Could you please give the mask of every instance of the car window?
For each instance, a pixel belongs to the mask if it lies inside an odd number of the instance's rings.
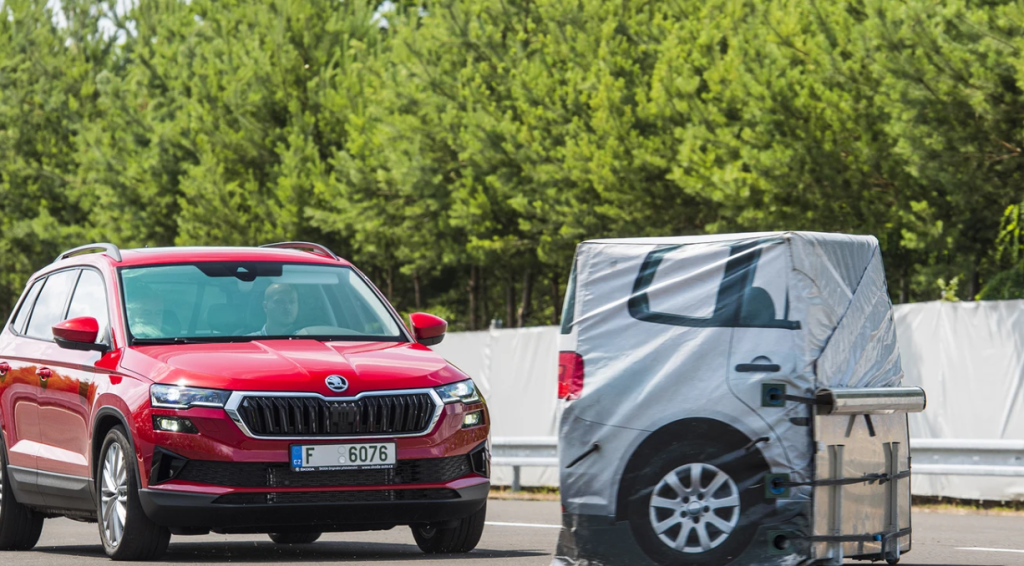
[[[571,334],[571,330],[575,320],[576,294],[576,264],[574,258],[573,266],[571,270],[567,287],[566,294],[564,298],[563,305],[560,329],[560,333],[564,335]]]
[[[31,287],[26,294],[12,323],[12,330],[17,333],[23,333],[25,325],[37,296],[43,284],[44,280],[40,279],[33,283]]]
[[[71,288],[79,274],[79,270],[67,270],[48,276],[32,310],[26,333],[30,337],[46,340],[53,340],[52,326],[61,321]]]
[[[382,301],[352,268],[335,266],[270,262],[204,262],[195,264],[150,266],[123,269],[121,273],[128,326],[134,340],[204,339],[212,341],[243,340],[264,336],[308,336],[320,339],[403,339],[399,324]]]
[[[97,336],[97,342],[105,342],[108,336],[109,320],[105,286],[102,278],[98,272],[84,268],[73,293],[66,318],[91,317],[97,320],[99,328]]]
[[[789,268],[785,246],[778,244],[761,247],[752,283],[745,293],[741,315],[741,321],[751,326],[772,325],[772,321],[782,321],[789,315],[786,311],[787,299],[787,272]]]
[[[350,307],[333,314],[345,316],[345,320],[339,320],[336,325],[356,329],[361,329],[364,333],[384,335],[399,335],[398,325],[387,310],[385,305],[377,297],[369,286],[352,269],[346,269],[341,276],[344,285],[326,285],[322,287],[325,292],[334,294],[340,299],[339,304]]]
[[[709,319],[714,314],[719,288],[722,282],[726,264],[730,256],[730,248],[719,245],[687,245],[663,254],[653,279],[647,290],[649,304],[652,311],[692,318]]]
[[[693,244],[661,247],[649,253],[640,268],[628,306],[630,315],[641,321],[685,327],[750,327],[800,329],[800,322],[788,320],[787,282],[789,265],[785,256],[785,247],[780,243],[752,241],[727,245],[717,244]]]

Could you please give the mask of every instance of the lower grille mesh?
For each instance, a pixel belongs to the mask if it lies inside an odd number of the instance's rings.
[[[339,491],[327,492],[281,492],[259,493],[240,493],[224,495],[214,500],[213,504],[230,505],[296,504],[385,502],[406,501],[432,501],[458,499],[458,493],[450,489],[389,489],[387,490]]]
[[[330,487],[421,484],[428,483],[444,483],[472,473],[470,454],[452,457],[409,460],[400,460],[392,469],[378,469],[329,471],[293,472],[287,463],[248,463],[190,460],[174,479],[204,484],[231,487]]]

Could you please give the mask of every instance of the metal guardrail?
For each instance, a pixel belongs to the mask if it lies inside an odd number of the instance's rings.
[[[557,437],[494,437],[492,441],[492,466],[512,466],[513,472],[512,492],[518,492],[521,488],[521,467],[557,467],[559,463],[558,458]]]
[[[915,475],[949,475],[1011,477],[1024,477],[1024,440],[978,440],[956,439],[911,439],[912,470]]]
[[[912,470],[915,475],[947,475],[1009,477],[1024,477],[1024,440],[917,439],[911,439]],[[492,466],[511,466],[513,470],[512,492],[521,490],[520,474],[522,467],[558,467],[557,437],[498,437],[492,439]]]

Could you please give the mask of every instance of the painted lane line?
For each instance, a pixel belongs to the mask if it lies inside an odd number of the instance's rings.
[[[977,551],[996,552],[1020,553],[1024,554],[1024,550],[1010,549],[987,548],[977,547],[960,547],[955,550],[966,550]]]
[[[485,522],[485,525],[492,526],[518,527],[541,528],[547,528],[560,529],[562,525],[539,524],[519,523],[497,522]]]

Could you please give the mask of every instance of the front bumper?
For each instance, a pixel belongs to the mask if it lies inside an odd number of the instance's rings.
[[[394,492],[407,491],[400,489],[391,490],[391,500],[331,502],[273,503],[225,503],[220,495],[153,489],[140,489],[140,499],[146,515],[155,523],[171,528],[210,529],[219,532],[283,532],[314,529],[322,532],[383,529],[399,525],[446,522],[468,517],[484,506],[490,489],[489,480],[481,478],[478,483],[450,489],[452,497],[444,499],[427,498],[423,499],[394,497]],[[329,492],[318,492],[322,499],[330,499]]]
[[[440,416],[428,432],[418,436],[299,440],[247,437],[222,409],[197,407],[185,410],[147,408],[136,413],[134,437],[140,460],[141,502],[146,515],[159,525],[190,532],[280,532],[317,530],[323,532],[383,529],[399,525],[453,521],[473,514],[485,504],[489,488],[489,455],[486,445],[490,426],[484,403],[465,406],[458,402],[442,406]],[[395,442],[397,463],[393,470],[294,473],[288,468],[291,444],[340,444],[371,441]],[[153,415],[184,417],[197,428],[196,435],[152,430]],[[464,413],[483,409],[485,417],[482,425],[463,429]]]

